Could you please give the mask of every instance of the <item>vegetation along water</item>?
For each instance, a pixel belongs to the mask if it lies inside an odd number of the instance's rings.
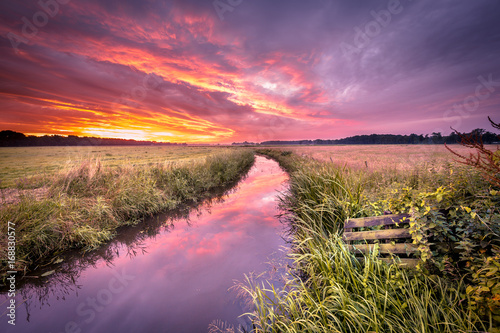
[[[289,191],[281,196],[281,206],[289,212],[283,217],[290,223],[290,232],[295,247],[290,256],[294,261],[293,274],[287,275],[286,289],[278,290],[271,285],[256,284],[250,278],[243,287],[252,297],[256,310],[252,313],[256,326],[255,332],[490,332],[499,332],[500,318],[500,193],[498,185],[470,166],[456,163],[429,164],[415,165],[412,171],[383,168],[350,169],[327,160],[319,160],[276,149],[266,149],[258,151],[277,160],[291,175]],[[395,263],[387,264],[378,259],[376,251],[367,255],[363,261],[357,260],[342,240],[343,225],[346,218],[382,215],[384,211],[412,214],[409,226],[413,242],[418,248],[421,261],[416,269],[408,269]],[[491,155],[498,168],[498,149]]]

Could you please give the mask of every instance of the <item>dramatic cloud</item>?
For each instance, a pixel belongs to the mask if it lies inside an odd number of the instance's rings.
[[[337,138],[355,134],[386,133],[400,134],[441,132],[449,134],[451,126],[462,131],[488,127],[487,116],[498,117],[500,108],[500,22],[498,18],[500,3],[494,0],[463,1],[437,0],[334,1],[196,0],[109,0],[28,0],[20,2],[2,2],[0,28],[0,104],[0,127],[35,135],[52,134],[116,137],[181,142],[218,142]]]

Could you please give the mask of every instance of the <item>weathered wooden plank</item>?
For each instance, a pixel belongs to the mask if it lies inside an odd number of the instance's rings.
[[[373,217],[368,217],[352,219],[347,220],[344,226],[344,229],[348,229],[364,227],[369,227],[383,225],[393,225],[397,223],[409,223],[409,219],[410,215],[408,214],[394,214],[390,215],[386,215]],[[406,217],[406,221],[401,221],[401,220]]]
[[[402,266],[412,268],[416,267],[420,260],[415,258],[399,258],[400,262],[400,266]],[[390,258],[379,258],[383,261],[388,263],[392,263],[394,260]]]
[[[388,258],[378,258],[382,261],[388,263],[392,263],[396,260],[398,260],[400,264],[400,266],[404,267],[413,268],[420,262],[420,259],[414,258],[400,258],[396,259]],[[357,257],[356,259],[360,261],[364,261],[364,257]]]
[[[417,246],[413,244],[409,243],[400,243],[398,244],[378,244],[379,248],[379,253],[384,253],[400,254],[413,253],[417,251]],[[376,244],[357,244],[355,245],[348,245],[349,250],[353,252],[366,253],[372,252]]]
[[[384,240],[411,238],[409,229],[400,228],[366,231],[352,232],[353,228],[384,226],[409,223],[410,214],[394,214],[381,216],[353,219],[346,221],[344,228],[344,240],[348,242],[362,240]],[[380,254],[400,254],[415,253],[418,251],[416,245],[409,243],[401,243],[395,244],[383,243],[378,245]],[[354,253],[361,254],[369,253],[377,244],[348,244],[349,250]],[[407,258],[401,258],[400,265],[406,267],[414,267],[419,263],[419,259]],[[393,262],[392,258],[379,258],[386,262]]]
[[[407,238],[411,238],[410,234],[409,229],[386,229],[384,230],[367,231],[357,232],[344,232],[344,240],[348,241],[359,240],[367,240],[384,239]]]

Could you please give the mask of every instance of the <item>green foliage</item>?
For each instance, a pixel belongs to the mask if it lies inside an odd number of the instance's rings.
[[[490,188],[472,169],[463,168],[455,173],[448,173],[447,185],[440,181],[441,186],[437,187],[427,184],[416,187],[404,187],[399,184],[386,191],[377,191],[382,198],[370,204],[374,214],[386,209],[395,212],[408,212],[412,214],[410,226],[413,241],[418,247],[423,264],[418,267],[427,274],[438,274],[451,280],[462,280],[467,286],[467,297],[470,298],[469,306],[481,316],[493,322],[500,323],[500,274],[496,274],[500,266],[500,199],[499,192]]]
[[[252,295],[256,307],[255,320],[259,325],[258,331],[303,332],[459,332],[480,331],[499,332],[500,316],[500,260],[500,192],[493,188],[474,170],[465,166],[439,165],[428,164],[411,172],[354,172],[345,168],[336,168],[330,163],[304,159],[294,155],[283,155],[277,150],[258,151],[274,158],[291,173],[290,191],[281,199],[291,221],[295,247],[291,255],[296,262],[285,290],[276,292],[274,287],[266,288],[252,285],[246,289]],[[394,213],[411,213],[410,230],[413,241],[418,247],[422,261],[415,270],[404,270],[395,265],[382,264],[373,253],[365,258],[363,265],[349,253],[339,238],[345,219],[349,217],[374,216],[382,215],[385,210]]]

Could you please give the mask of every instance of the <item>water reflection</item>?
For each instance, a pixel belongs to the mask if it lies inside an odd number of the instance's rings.
[[[34,278],[18,289],[16,326],[7,325],[7,316],[2,315],[0,325],[1,332],[139,332],[143,331],[164,332],[206,332],[210,323],[219,322],[229,326],[246,325],[244,318],[238,318],[245,310],[233,291],[229,290],[235,279],[243,281],[245,273],[264,271],[267,267],[266,262],[279,258],[279,248],[285,244],[281,237],[282,227],[276,217],[277,211],[276,194],[282,187],[287,177],[275,162],[258,156],[256,162],[244,181],[232,192],[189,212],[185,210],[173,215],[158,216],[138,226],[124,231],[109,245],[84,256],[75,253],[66,257],[55,273],[44,283]],[[6,295],[0,295],[0,303],[5,310]]]

